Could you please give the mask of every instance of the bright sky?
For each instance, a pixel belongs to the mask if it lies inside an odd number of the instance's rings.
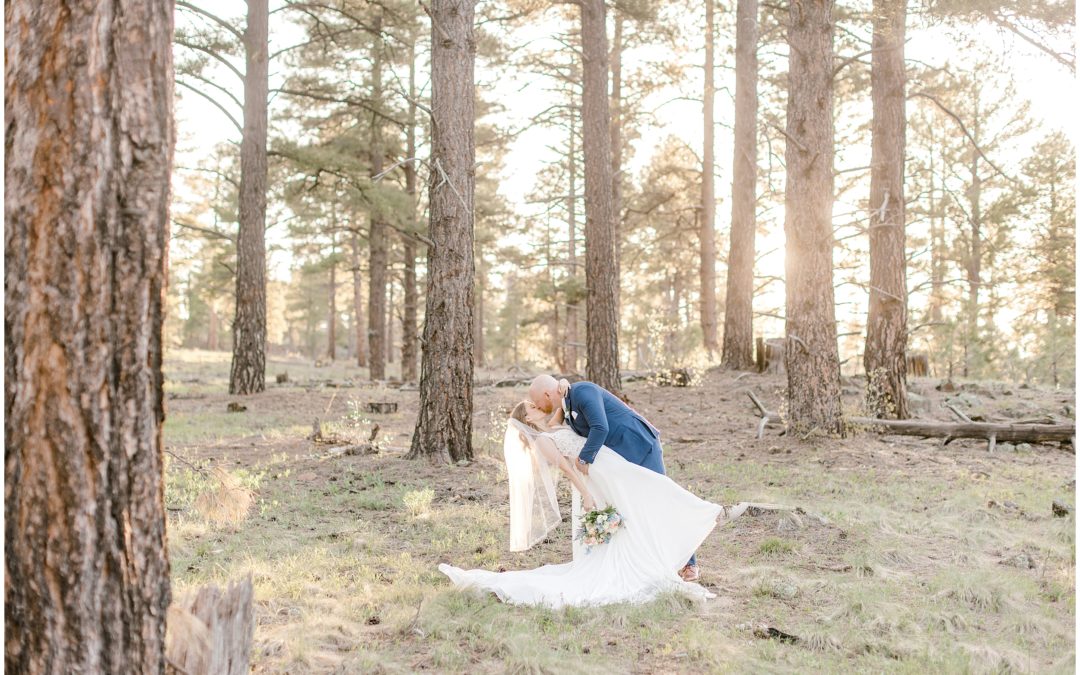
[[[1007,63],[1021,96],[1032,101],[1032,114],[1046,128],[1063,129],[1076,142],[1075,116],[1079,100],[1075,80],[1065,69],[1028,45],[989,28],[968,29],[962,36],[958,30],[941,28],[908,32],[907,56],[936,67],[951,64],[959,69],[967,56],[960,47],[973,36],[996,53],[1008,54]],[[675,134],[696,150],[702,146],[701,104],[680,98],[701,96],[702,70],[688,67],[684,80],[671,83],[645,100],[644,109],[653,110],[658,125],[644,130],[626,170],[635,176],[651,158],[653,148],[665,137]],[[501,101],[507,110],[496,120],[502,127],[517,128],[527,125],[529,118],[552,104],[552,97],[531,73],[508,74],[477,64],[477,83],[485,98]],[[177,111],[180,139],[177,164],[192,167],[217,143],[237,136],[235,129],[216,108],[192,93],[181,90]],[[526,196],[533,188],[536,173],[551,156],[549,130],[530,129],[515,138],[500,176],[500,191],[519,215],[525,216],[538,207],[526,203]],[[716,129],[717,186],[717,228],[721,235],[726,231],[729,209],[731,135],[728,128],[733,122],[733,102],[724,89],[734,90],[733,71],[717,68]],[[557,20],[549,19],[515,31],[514,44],[533,43],[539,49],[554,45],[549,36],[558,30]],[[783,269],[783,228],[775,228],[770,235],[759,240],[759,251],[777,249],[776,253],[761,260],[758,270]],[[287,12],[271,16],[272,50],[301,40],[300,32],[286,22]],[[836,168],[868,165],[869,148],[837,148]],[[213,9],[220,15],[238,18],[242,26],[245,4],[240,0],[218,0]],[[288,279],[290,260],[286,251],[272,253],[270,263],[272,277]],[[779,309],[783,303],[783,287],[774,283],[762,303]],[[856,204],[836,202],[837,226],[847,221]],[[726,19],[720,18],[721,32],[718,37],[718,57],[732,46],[725,31]],[[865,303],[864,293],[848,287],[855,305],[848,309],[859,313]],[[659,50],[646,48],[628,57],[673,58]],[[267,243],[283,243],[284,228],[270,229]],[[242,99],[242,87],[224,74],[220,80]],[[696,49],[679,57],[694,65],[703,57]],[[271,87],[280,77],[282,66],[271,64]],[[688,31],[694,31],[698,17],[686,17]],[[997,157],[1006,166],[1022,157]],[[178,10],[178,26],[191,16]],[[772,334],[782,333],[782,326],[765,327]]]

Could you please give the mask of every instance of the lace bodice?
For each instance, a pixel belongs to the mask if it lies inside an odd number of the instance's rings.
[[[580,436],[568,426],[563,426],[549,432],[545,432],[545,435],[551,438],[562,455],[571,459],[576,459],[578,455],[585,443],[586,439]]]

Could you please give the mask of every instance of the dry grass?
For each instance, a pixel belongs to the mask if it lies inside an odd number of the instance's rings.
[[[1029,452],[988,455],[982,445],[959,441],[943,449],[935,443],[867,436],[801,442],[772,435],[756,442],[749,408],[739,388],[748,385],[775,401],[776,379],[709,374],[697,388],[675,389],[636,385],[629,390],[636,406],[663,428],[668,469],[675,479],[707,498],[728,503],[749,500],[797,505],[825,517],[747,516],[714,534],[700,550],[706,584],[720,597],[698,606],[671,596],[646,605],[553,611],[514,607],[451,589],[435,565],[515,569],[566,560],[571,545],[565,531],[523,555],[507,552],[505,475],[495,458],[501,415],[477,414],[476,443],[482,454],[472,466],[442,468],[400,459],[415,412],[415,392],[360,386],[350,389],[283,387],[244,400],[250,411],[232,416],[206,440],[171,437],[170,448],[201,469],[226,469],[255,497],[246,519],[238,524],[209,521],[195,506],[214,483],[180,462],[169,462],[167,487],[174,594],[252,573],[256,600],[255,671],[260,672],[584,672],[1073,672],[1075,660],[1075,519],[1050,516],[1051,498],[1074,499],[1061,485],[1075,476],[1073,457],[1048,446]],[[349,415],[349,399],[398,401],[400,412],[375,418],[391,440],[376,456],[331,458],[305,440],[312,415],[339,422]],[[202,398],[173,400],[168,423],[191,424],[233,399],[208,386]],[[1016,405],[1019,397],[1035,408],[1058,404],[1059,393],[1022,390],[987,405]],[[498,411],[522,392],[480,388],[477,409]],[[795,644],[756,637],[763,624],[800,637]],[[227,372],[227,359],[220,364],[193,366],[205,381]],[[268,372],[304,373],[298,365],[274,363]],[[1021,552],[1029,556],[1035,567],[1007,564]],[[169,376],[182,375],[189,365],[172,361]],[[989,501],[1016,503],[1015,511],[988,506]]]

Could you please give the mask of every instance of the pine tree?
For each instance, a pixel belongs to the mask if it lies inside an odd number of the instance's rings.
[[[906,368],[907,323],[906,227],[904,190],[906,134],[904,45],[906,16],[906,0],[875,0],[873,15],[872,93],[873,107],[869,233],[870,275],[870,294],[864,364],[868,379],[867,406],[873,416],[907,419]]]
[[[798,432],[843,433],[833,282],[832,233],[834,125],[833,120],[833,0],[814,0],[789,7],[788,41],[790,46],[787,121],[785,226],[786,244],[786,332],[785,363],[788,371],[788,425]]]
[[[430,163],[440,180],[430,180],[429,199],[430,222],[426,306],[423,334],[420,389],[420,409],[408,458],[426,457],[437,462],[472,460],[473,316],[473,290],[475,282],[473,232],[475,140],[474,77],[475,42],[473,21],[475,8],[473,1],[434,0],[431,4],[432,30],[432,146]]]

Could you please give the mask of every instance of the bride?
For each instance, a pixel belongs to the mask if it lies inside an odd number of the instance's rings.
[[[569,479],[573,488],[573,519],[575,534],[579,526],[579,511],[614,506],[625,522],[608,543],[586,550],[574,536],[573,561],[526,570],[500,572],[465,570],[442,563],[438,567],[456,586],[493,592],[505,603],[553,607],[645,602],[668,590],[697,599],[716,597],[699,584],[683,581],[676,572],[717,525],[738,516],[746,509],[741,504],[729,512],[724,507],[698,498],[665,476],[629,462],[606,446],[600,449],[587,476],[572,467],[586,440],[562,423],[561,409],[549,423],[536,405],[524,400],[513,409],[503,441],[510,491],[511,551],[524,551],[548,536],[562,520],[554,489],[559,471]]]

